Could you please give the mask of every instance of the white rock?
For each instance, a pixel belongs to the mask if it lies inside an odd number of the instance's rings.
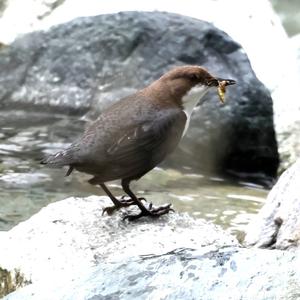
[[[299,218],[300,210],[300,195],[299,191],[300,181],[300,159],[294,165],[284,172],[269,194],[264,206],[249,224],[246,230],[245,244],[248,246],[254,246],[264,248],[289,249],[299,249],[300,243],[300,222]]]
[[[103,206],[111,205],[111,201],[106,197],[91,196],[87,198],[69,198],[49,205],[28,220],[19,224],[8,232],[0,232],[0,268],[11,271],[18,268],[26,279],[35,283],[39,281],[58,280],[65,278],[69,280],[88,270],[99,261],[119,261],[128,257],[135,257],[140,255],[159,254],[165,253],[178,248],[193,248],[200,249],[204,247],[214,250],[224,246],[238,245],[237,241],[231,236],[212,224],[199,220],[193,219],[185,214],[171,213],[158,219],[141,219],[136,222],[123,222],[121,213],[116,213],[112,216],[102,215]]]

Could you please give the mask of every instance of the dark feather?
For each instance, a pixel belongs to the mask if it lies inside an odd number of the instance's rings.
[[[44,158],[40,163],[43,164],[49,165],[49,167],[53,167],[54,168],[58,167],[58,168],[63,166],[68,165],[72,162],[72,153],[69,148],[68,149],[60,151],[52,155],[50,155]]]
[[[65,175],[65,177],[69,176],[72,172],[74,169],[73,165],[72,167],[71,165]]]
[[[171,152],[172,152],[179,142],[182,136],[186,120],[186,116],[180,109],[169,109],[160,114],[161,113],[156,113],[155,117],[144,120],[137,126],[132,126],[132,128],[127,128],[126,131],[116,136],[115,141],[107,150],[107,154],[106,158],[109,163],[111,173],[118,173],[119,178],[139,177],[153,168],[158,164]]]

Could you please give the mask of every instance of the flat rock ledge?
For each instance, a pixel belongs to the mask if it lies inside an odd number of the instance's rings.
[[[124,210],[116,213],[112,216],[102,216],[102,208],[110,204],[109,198],[93,196],[85,198],[69,198],[49,205],[28,220],[18,225],[8,232],[0,232],[0,292],[2,296],[19,288],[2,299],[76,300],[117,299],[271,299],[286,299],[297,296],[300,291],[298,283],[300,278],[299,259],[295,252],[272,251],[259,249],[242,249],[235,238],[217,226],[202,220],[193,219],[186,214],[171,213],[158,219],[143,218],[135,222],[123,221]],[[11,285],[9,290],[7,284],[8,280]],[[13,283],[19,283],[13,288]]]

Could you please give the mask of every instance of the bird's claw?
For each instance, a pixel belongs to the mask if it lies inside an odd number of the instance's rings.
[[[133,221],[138,219],[144,216],[148,216],[152,218],[157,218],[162,215],[169,213],[170,211],[174,212],[174,209],[171,208],[171,204],[169,204],[155,208],[154,209],[152,203],[150,203],[149,208],[141,211],[139,214],[135,215],[128,215],[124,216],[123,220]]]
[[[109,216],[113,214],[115,210],[120,209],[115,206],[110,206],[108,207],[103,208],[102,212],[102,216],[106,213],[108,214],[106,215],[110,215]]]
[[[126,195],[122,195],[124,196],[121,196],[120,200],[121,198],[121,200],[132,201],[131,198],[130,198]],[[138,197],[137,199],[141,201],[143,201],[147,202],[146,198],[142,197]]]

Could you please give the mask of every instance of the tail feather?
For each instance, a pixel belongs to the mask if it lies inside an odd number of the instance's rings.
[[[52,155],[50,155],[44,158],[40,163],[43,164],[47,165],[54,168],[58,167],[58,168],[63,166],[72,164],[72,156],[69,151],[65,150],[64,150]]]

